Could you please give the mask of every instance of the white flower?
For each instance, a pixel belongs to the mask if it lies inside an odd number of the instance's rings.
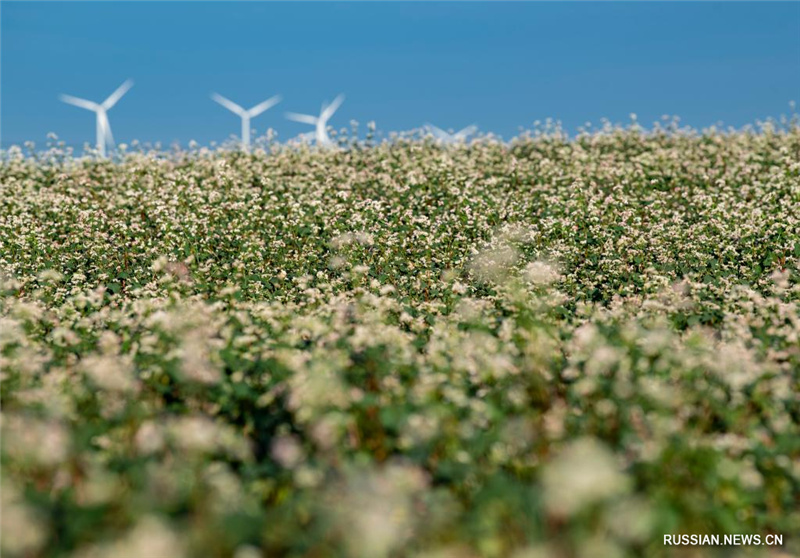
[[[219,432],[215,423],[210,419],[204,416],[198,415],[196,416],[180,417],[173,422],[170,428],[173,440],[177,447],[187,451],[200,453],[209,452],[217,447],[219,436]]]
[[[135,438],[135,443],[138,450],[143,454],[148,454],[155,453],[162,450],[165,444],[163,428],[154,422],[149,421],[142,424],[137,431]]]
[[[57,271],[52,269],[46,269],[39,273],[38,278],[40,281],[47,282],[59,282],[63,279],[63,275]]]
[[[490,247],[478,252],[471,264],[471,270],[477,279],[484,282],[494,282],[501,281],[508,273],[510,269],[517,261],[519,257],[518,251],[512,247],[507,245],[503,245],[495,248]]]
[[[466,285],[456,280],[453,284],[451,289],[455,294],[462,295],[466,293],[468,289]]]
[[[4,556],[35,556],[47,540],[48,527],[43,518],[31,507],[25,503],[17,488],[5,479],[3,479],[0,497],[2,512],[0,516],[0,547]]]
[[[536,261],[528,264],[525,268],[523,275],[525,279],[534,284],[539,285],[548,285],[557,281],[560,280],[561,277],[556,267],[548,263],[540,261]]]
[[[3,449],[5,453],[19,462],[44,467],[53,467],[62,463],[67,457],[69,452],[70,436],[65,425],[57,421],[35,418],[17,414],[3,416]]]
[[[283,467],[291,469],[300,463],[304,456],[303,449],[296,437],[287,435],[275,438],[272,443],[271,452],[272,457]]]
[[[103,356],[92,356],[88,357],[82,361],[82,369],[97,387],[112,392],[131,392],[137,389],[138,385],[137,381],[133,375],[132,365],[129,358],[123,357],[117,357],[110,355]]]
[[[182,558],[187,556],[185,545],[178,534],[171,529],[163,519],[153,516],[145,516],[138,521],[134,528],[129,531],[121,538],[111,542],[101,543],[82,549],[75,554],[76,558],[138,558],[147,557]]]
[[[587,506],[627,492],[630,486],[629,481],[616,462],[613,454],[603,445],[591,438],[582,438],[568,444],[544,469],[542,477],[546,507],[551,514],[557,516],[571,516]]]

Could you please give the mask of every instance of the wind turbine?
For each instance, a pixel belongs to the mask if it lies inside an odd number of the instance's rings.
[[[107,113],[133,85],[133,81],[129,79],[116,89],[106,100],[99,104],[91,101],[64,94],[60,95],[60,100],[69,104],[92,111],[96,113],[96,124],[97,148],[100,156],[105,158],[106,152],[106,146],[113,147],[114,143],[110,125],[108,118]]]
[[[226,98],[216,93],[212,93],[211,98],[218,103],[232,112],[240,116],[242,120],[242,146],[245,151],[249,151],[250,141],[250,120],[277,104],[281,101],[281,95],[276,95],[247,110]]]
[[[317,145],[326,147],[334,145],[327,132],[327,123],[343,102],[345,98],[342,93],[336,97],[332,103],[323,102],[319,117],[315,116],[295,113],[287,113],[286,117],[291,120],[315,126],[315,130],[313,136]]]
[[[425,129],[439,142],[446,145],[451,145],[463,142],[467,139],[467,137],[474,134],[477,130],[477,125],[472,125],[468,126],[457,132],[453,133],[449,133],[431,124],[426,124]]]

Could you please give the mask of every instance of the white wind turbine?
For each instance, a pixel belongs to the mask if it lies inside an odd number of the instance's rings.
[[[107,113],[133,85],[133,82],[129,79],[114,91],[106,100],[99,104],[91,101],[64,94],[60,95],[60,100],[78,107],[90,110],[96,113],[96,125],[97,147],[99,155],[103,158],[106,154],[106,146],[113,147],[114,143],[110,125],[108,118]]]
[[[250,141],[250,120],[277,104],[281,101],[281,95],[276,95],[247,110],[226,98],[216,93],[212,93],[211,98],[218,103],[229,110],[240,116],[242,120],[242,146],[245,151],[249,151]]]
[[[477,125],[470,125],[455,133],[449,133],[431,124],[426,124],[425,129],[439,142],[446,145],[451,145],[460,143],[466,141],[467,137],[476,133],[477,129]]]
[[[336,97],[332,103],[328,104],[324,101],[319,117],[315,116],[295,113],[287,113],[286,117],[291,120],[315,126],[315,132],[305,135],[308,137],[312,135],[315,140],[317,145],[326,147],[334,145],[327,132],[327,124],[330,119],[343,102],[345,98],[342,93]]]

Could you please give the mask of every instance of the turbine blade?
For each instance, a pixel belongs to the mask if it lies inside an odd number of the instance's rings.
[[[226,108],[231,111],[242,117],[246,116],[246,111],[240,106],[226,98],[216,93],[212,93],[211,96],[212,99]]]
[[[337,111],[345,99],[345,95],[341,94],[335,98],[333,102],[324,107],[320,116],[321,119],[326,121],[331,118],[333,114]]]
[[[93,111],[97,111],[100,107],[97,103],[68,95],[63,94],[59,96],[60,100],[66,103],[82,108]]]
[[[289,112],[285,115],[287,119],[311,125],[316,125],[318,118],[314,116]]]
[[[118,101],[133,85],[133,80],[128,79],[111,94],[101,105],[103,109],[107,110],[114,106]]]
[[[431,124],[426,124],[425,127],[429,133],[437,139],[441,141],[448,141],[450,138],[450,134],[439,128]]]
[[[282,99],[280,95],[275,95],[269,99],[251,108],[247,112],[250,117],[254,117],[258,115],[279,103]]]
[[[464,139],[469,136],[474,134],[478,129],[476,125],[470,125],[461,130],[454,135],[459,138]]]

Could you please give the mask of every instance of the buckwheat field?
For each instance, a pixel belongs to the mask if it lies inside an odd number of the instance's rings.
[[[669,124],[646,132],[637,127],[600,129],[568,139],[557,126],[525,133],[505,145],[489,136],[448,148],[416,136],[378,144],[338,138],[347,149],[327,150],[272,144],[249,153],[206,149],[167,152],[129,150],[113,162],[74,157],[58,147],[36,154],[7,150],[0,165],[0,363],[2,387],[2,557],[135,558],[256,557],[601,558],[652,556],[792,555],[800,552],[800,132],[796,119],[734,132],[694,131]],[[664,546],[666,533],[783,533],[785,546],[734,549]]]

